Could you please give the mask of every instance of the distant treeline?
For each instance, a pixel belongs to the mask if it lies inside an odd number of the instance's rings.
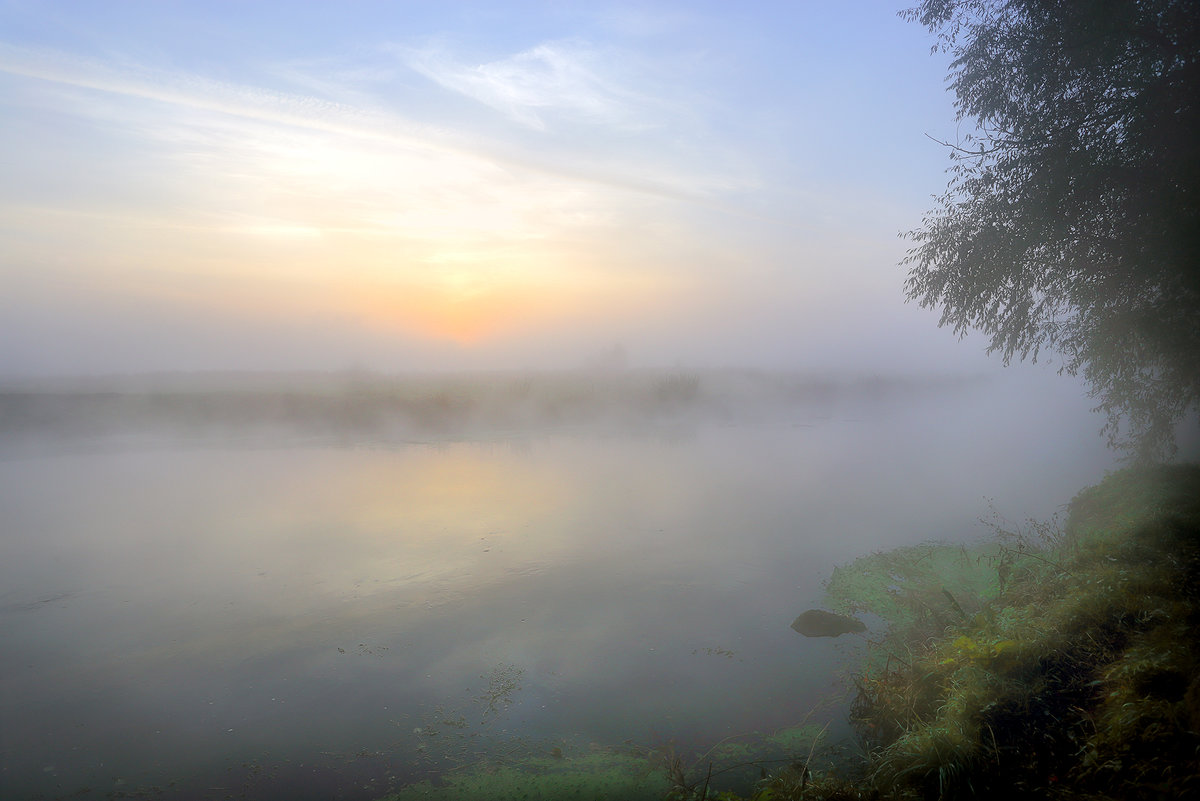
[[[630,427],[677,422],[751,422],[800,411],[810,416],[828,416],[849,403],[875,402],[960,388],[979,379],[966,378],[866,377],[841,378],[744,371],[622,370],[596,371],[462,373],[392,376],[360,372],[317,374],[189,374],[11,383],[0,386],[0,437],[7,441],[47,438],[77,440],[152,436],[218,438],[257,436],[410,439],[473,437],[536,429],[599,425]]]

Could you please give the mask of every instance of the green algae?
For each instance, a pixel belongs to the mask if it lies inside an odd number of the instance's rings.
[[[569,756],[565,754],[525,758],[519,764],[498,766],[483,764],[445,776],[436,782],[426,781],[411,785],[385,797],[387,801],[468,801],[475,799],[494,801],[556,801],[560,799],[577,799],[581,801],[601,801],[605,799],[628,799],[632,801],[656,801],[665,797],[671,787],[664,771],[651,770],[645,759],[637,755],[606,752]]]

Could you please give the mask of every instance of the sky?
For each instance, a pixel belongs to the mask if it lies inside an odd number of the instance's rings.
[[[994,368],[981,337],[958,338],[937,326],[937,313],[903,301],[905,240],[946,184],[947,152],[931,138],[953,140],[959,128],[945,80],[948,62],[925,29],[898,18],[896,3],[754,2],[46,2],[0,1],[0,376],[214,370],[559,368],[585,365],[619,346],[634,366],[757,367],[796,370],[977,370]]]

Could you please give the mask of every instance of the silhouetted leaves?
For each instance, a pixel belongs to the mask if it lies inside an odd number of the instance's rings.
[[[938,33],[938,47],[953,55],[950,78],[960,119],[974,120],[976,131],[951,145],[950,185],[919,228],[909,233],[907,296],[925,306],[942,308],[941,324],[961,334],[976,328],[990,336],[989,352],[1036,361],[1044,351],[1060,354],[1062,372],[1084,375],[1107,418],[1109,442],[1148,456],[1174,451],[1174,424],[1196,412],[1200,394],[1200,124],[1200,7],[1190,0],[1108,0],[1090,3],[974,0],[928,0],[902,14]]]

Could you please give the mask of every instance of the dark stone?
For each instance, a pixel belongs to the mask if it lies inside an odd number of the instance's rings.
[[[798,616],[791,624],[791,628],[806,637],[835,637],[847,633],[861,632],[866,630],[865,624],[855,618],[815,609],[811,609]]]

